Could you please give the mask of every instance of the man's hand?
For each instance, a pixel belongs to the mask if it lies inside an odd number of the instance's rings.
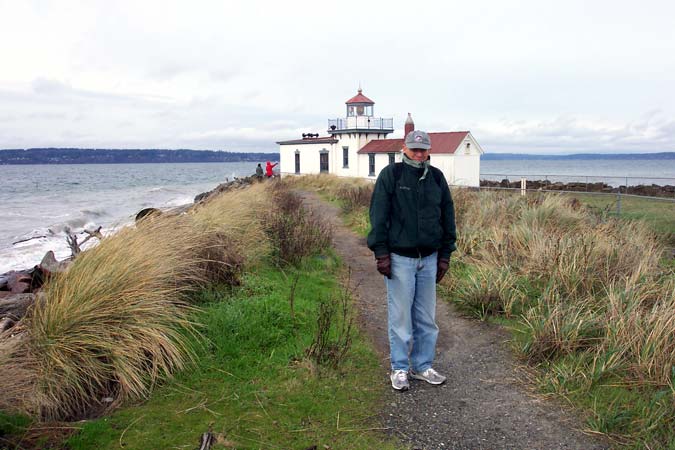
[[[437,264],[437,268],[436,283],[440,283],[440,282],[447,272],[449,267],[449,259],[443,258],[439,258]]]
[[[376,257],[377,265],[377,270],[383,275],[390,279],[391,279],[391,260],[390,255],[384,255],[386,256]]]

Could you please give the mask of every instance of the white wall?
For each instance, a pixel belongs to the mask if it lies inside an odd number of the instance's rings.
[[[431,165],[441,170],[449,184],[453,184],[454,170],[454,154],[431,154]]]
[[[454,179],[449,183],[458,185],[478,187],[480,180],[480,154],[474,154],[466,155],[458,154],[455,157],[455,174]]]
[[[329,151],[329,171],[334,170],[331,166],[332,162],[330,154],[334,152],[334,144],[320,143],[314,144],[284,144],[280,145],[280,161],[279,170],[281,175],[290,174],[295,174],[295,157],[296,149],[300,154],[300,174],[316,174],[320,173],[320,151],[324,149]]]
[[[481,147],[470,133],[469,133],[454,154],[454,178],[451,182],[451,184],[467,186],[478,187],[480,182],[480,156],[483,152]],[[468,152],[466,146],[467,142],[470,144]]]
[[[361,148],[371,141],[378,138],[378,133],[347,133],[335,135],[339,141],[335,145],[335,152],[333,156],[335,163],[331,168],[331,172],[339,176],[352,177],[358,177],[362,173],[368,174],[368,159],[363,160],[357,152]],[[343,167],[343,146],[347,146],[349,154],[349,166],[346,168]],[[384,134],[380,133],[379,138],[384,140]]]
[[[369,154],[359,154],[359,171],[356,176],[363,178],[370,179],[374,181],[377,177],[382,169],[384,169],[389,163],[389,155],[386,153],[376,153],[375,156],[375,171],[373,176],[369,175]],[[401,162],[401,154],[399,151],[395,156],[395,162]]]

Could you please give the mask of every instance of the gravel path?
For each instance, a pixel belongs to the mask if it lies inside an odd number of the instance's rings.
[[[420,381],[411,380],[411,389],[406,392],[387,391],[381,421],[407,448],[425,450],[448,449],[600,449],[610,448],[607,443],[578,431],[582,426],[569,412],[552,402],[540,400],[528,394],[525,383],[520,378],[513,355],[504,343],[507,338],[506,333],[498,327],[464,318],[449,303],[439,300],[437,307],[437,320],[440,330],[435,368],[448,377],[448,382],[441,386],[432,386]],[[305,203],[335,224],[334,246],[346,265],[351,268],[361,326],[371,338],[382,357],[382,383],[387,384],[389,367],[387,334],[386,291],[382,277],[375,269],[374,258],[362,239],[342,225],[338,208],[321,201],[315,194],[302,192]]]

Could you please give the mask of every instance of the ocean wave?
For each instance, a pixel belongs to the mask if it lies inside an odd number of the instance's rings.
[[[147,192],[153,193],[162,192],[176,192],[179,190],[178,189],[170,187],[165,186],[161,186],[157,187],[149,188]]]
[[[171,199],[165,202],[163,206],[168,207],[175,207],[182,206],[188,204],[192,204],[193,202],[193,197],[183,196]]]
[[[79,211],[87,217],[99,217],[103,216],[108,215],[107,211],[105,209],[101,208],[97,208],[93,209],[83,209]]]

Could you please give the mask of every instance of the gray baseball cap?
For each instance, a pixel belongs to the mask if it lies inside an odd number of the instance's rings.
[[[411,149],[418,149],[429,150],[431,147],[431,143],[429,135],[425,131],[415,130],[409,133],[405,138],[404,142],[405,146]]]

